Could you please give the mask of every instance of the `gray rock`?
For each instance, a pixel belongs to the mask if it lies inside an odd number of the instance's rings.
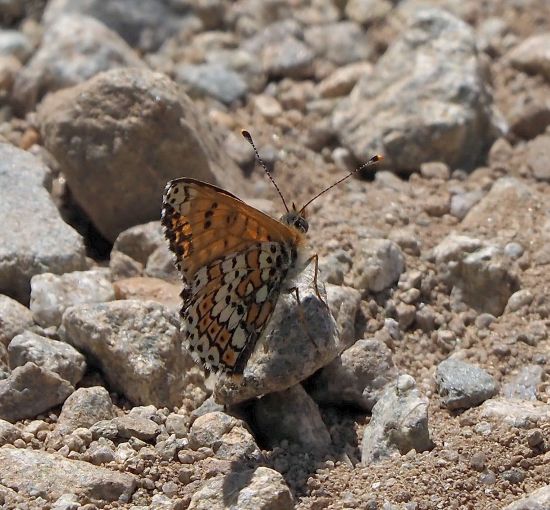
[[[68,381],[74,386],[81,380],[86,369],[86,362],[84,356],[71,346],[65,343],[47,338],[28,331],[14,337],[8,348],[9,358],[9,365],[12,370],[16,367],[25,365],[28,362],[32,362],[59,375],[62,378]]]
[[[341,21],[337,22],[320,25],[313,25],[307,28],[304,33],[304,38],[308,45],[313,49],[317,56],[328,60],[338,66],[366,60],[374,54],[374,49],[370,42],[366,31],[359,24],[352,21]]]
[[[460,193],[456,194],[451,197],[450,208],[450,214],[455,217],[461,220],[465,217],[472,207],[478,203],[482,199],[483,195],[483,190],[475,190],[468,192]]]
[[[439,162],[428,162],[420,164],[420,172],[423,177],[429,179],[435,179],[448,180],[450,177],[450,170],[447,164],[443,162]]]
[[[268,45],[263,49],[262,56],[262,62],[264,71],[270,76],[274,78],[284,78],[303,79],[313,74],[313,68],[312,66],[315,55],[311,48],[293,36],[289,35],[282,39]]]
[[[54,447],[60,444],[62,438],[80,428],[90,428],[99,421],[112,419],[115,415],[115,409],[110,398],[109,394],[105,388],[98,386],[87,388],[79,388],[66,400],[64,404],[54,429],[48,436],[47,441],[48,446]]]
[[[178,83],[182,83],[187,93],[192,97],[200,97],[209,96],[223,103],[228,105],[244,97],[248,93],[248,88],[247,84],[239,74],[232,70],[221,64],[210,64],[180,64],[175,70],[175,78]]]
[[[416,386],[414,379],[408,375],[401,375],[395,385],[389,386],[372,410],[372,417],[364,432],[361,447],[361,462],[366,465],[378,462],[386,458],[402,455],[413,449],[419,452],[430,450],[433,446],[428,429],[428,399],[422,396]]]
[[[143,275],[144,268],[142,264],[122,252],[113,250],[110,255],[109,263],[109,267],[112,279],[114,281]]]
[[[55,501],[51,507],[51,510],[78,510],[79,504],[77,495],[68,493],[70,494],[64,494]]]
[[[326,288],[327,296],[327,303],[333,317],[335,318],[339,333],[341,343],[347,347],[352,345],[356,341],[355,326],[355,319],[361,303],[361,294],[356,290],[350,287],[338,286],[327,284]]]
[[[284,440],[297,445],[304,450],[313,452],[320,456],[329,452],[332,444],[331,437],[327,427],[323,421],[318,406],[305,390],[300,383],[286,390],[269,394],[255,401],[253,408],[254,422],[260,435],[267,443],[272,448]]]
[[[92,441],[89,446],[86,452],[86,459],[90,462],[95,465],[105,464],[114,460],[115,458],[114,448],[114,444],[107,439],[101,437],[96,441]]]
[[[504,423],[510,427],[523,428],[530,428],[550,422],[550,405],[536,400],[529,401],[523,400],[511,400],[500,398],[493,398],[484,402],[479,409],[479,415],[481,419],[493,419],[499,423]]]
[[[118,34],[130,45],[144,51],[151,51],[156,49],[172,35],[185,26],[185,19],[176,9],[177,2],[165,2],[161,0],[110,0],[106,2],[102,0],[53,0],[47,4],[43,17],[43,22],[47,25],[53,23],[63,14],[72,13],[91,16],[101,21]]]
[[[476,366],[457,359],[449,358],[439,364],[436,371],[436,382],[437,390],[442,399],[443,404],[450,410],[461,409],[465,409],[476,406],[495,395],[498,390],[498,385],[491,375],[484,370]]]
[[[215,129],[199,116],[193,104],[175,83],[164,75],[141,69],[117,69],[102,73],[80,85],[49,95],[39,108],[38,119],[45,146],[57,160],[73,196],[97,228],[107,239],[114,241],[120,232],[134,225],[159,218],[160,194],[169,179],[181,176],[182,168],[186,170],[186,176],[217,184],[229,190],[246,189],[240,170],[222,153]],[[139,109],[139,117],[132,114]]]
[[[68,493],[78,493],[81,503],[91,500],[100,503],[119,501],[129,501],[136,487],[136,481],[134,476],[104,468],[94,466],[86,462],[71,460],[59,455],[33,450],[0,448],[0,477],[5,485],[28,497],[40,496],[52,502]]]
[[[14,87],[14,98],[25,111],[32,110],[39,101],[48,93],[83,82],[102,71],[122,67],[146,67],[139,57],[117,34],[95,19],[86,16],[64,15],[47,27],[40,47],[18,75]],[[63,55],[62,61],[59,56]]]
[[[189,429],[189,423],[190,419],[189,416],[177,413],[170,413],[166,418],[165,426],[166,430],[169,434],[174,434],[176,438],[182,438],[187,437]]]
[[[147,442],[152,441],[160,432],[160,428],[155,422],[148,418],[126,415],[124,416],[117,417],[112,420],[117,427],[118,436],[124,439],[128,439],[134,437]]]
[[[390,0],[350,0],[346,3],[345,12],[347,17],[363,25],[369,25],[382,19],[393,10],[393,2]]]
[[[534,298],[532,292],[528,289],[523,289],[513,293],[509,298],[506,306],[506,310],[510,312],[514,312],[526,306],[530,305]]]
[[[397,370],[393,362],[391,350],[381,341],[373,339],[358,341],[345,351],[331,363],[322,369],[309,380],[307,387],[310,394],[319,404],[340,405],[351,405],[355,406],[370,412],[384,391],[386,386],[397,378]]]
[[[385,239],[364,239],[360,243],[357,249],[357,255],[353,265],[352,274],[353,286],[362,291],[380,292],[398,281],[400,275],[405,269],[405,263],[404,258],[399,247],[395,242]]]
[[[157,406],[180,406],[185,396],[192,396],[197,387],[203,387],[204,376],[187,352],[182,350],[178,315],[158,303],[150,301],[127,300],[95,305],[82,305],[68,309],[64,315],[60,334],[66,341],[79,349],[98,365],[112,388],[124,395],[135,404],[153,404]]]
[[[113,246],[113,252],[117,251],[123,253],[142,264],[145,265],[149,257],[155,250],[161,246],[165,246],[166,244],[160,221],[156,220],[151,222],[131,227],[121,232],[118,236]]]
[[[535,178],[540,181],[550,182],[550,171],[548,163],[550,156],[550,136],[546,135],[539,135],[527,144],[525,158],[525,162],[531,169]]]
[[[45,273],[34,276],[31,280],[31,289],[30,306],[35,322],[43,327],[60,326],[63,312],[70,306],[89,303],[100,303],[115,300],[115,293],[107,272],[99,269],[84,271],[77,271],[60,275]]]
[[[33,363],[30,362],[21,367],[16,367],[6,379],[0,381],[0,418],[12,422],[26,418],[33,418],[37,415],[63,402],[74,390],[73,386],[58,375]]]
[[[468,254],[476,251],[485,246],[484,242],[478,239],[463,235],[450,234],[440,242],[433,250],[432,255],[437,265],[443,265],[451,261],[458,261],[464,258]]]
[[[550,507],[550,485],[546,485],[531,492],[526,496],[506,506],[501,510],[545,510]]]
[[[345,275],[350,269],[352,264],[352,260],[349,254],[343,250],[338,250],[319,261],[319,269],[324,280],[328,283],[336,285],[342,285]]]
[[[224,510],[228,508],[237,508],[241,510],[293,510],[294,506],[292,495],[281,474],[267,467],[259,467],[254,469],[230,473],[209,479],[194,493],[187,510]]]
[[[174,255],[168,248],[167,243],[164,243],[160,246],[149,256],[145,269],[145,275],[150,277],[173,281],[181,282],[181,277],[178,272],[174,262]]]
[[[0,55],[5,56],[13,56],[21,62],[25,62],[32,53],[32,45],[28,38],[24,33],[17,30],[5,29],[0,29]]]
[[[540,74],[550,81],[550,33],[547,32],[529,37],[522,42],[516,47],[511,50],[506,56],[515,68],[531,73]]]
[[[12,424],[7,421],[0,419],[0,447],[8,444],[12,444],[16,439],[20,439],[22,436],[22,432],[19,428]]]
[[[238,403],[261,395],[284,390],[307,378],[320,368],[333,360],[344,347],[338,333],[336,322],[325,306],[318,298],[313,287],[314,267],[308,267],[299,277],[296,282],[299,290],[301,304],[297,305],[295,296],[288,294],[280,295],[273,315],[249,360],[241,380],[234,378],[219,378],[214,391],[215,400],[226,405]],[[319,281],[319,291],[323,297],[325,292],[321,281]]]
[[[14,337],[32,326],[34,323],[30,310],[15,300],[4,295],[0,295],[0,343],[7,347],[12,339]]]
[[[30,280],[33,275],[45,272],[62,273],[85,268],[85,248],[82,238],[69,226],[63,222],[56,207],[44,186],[48,181],[49,171],[40,161],[29,153],[5,143],[0,145],[0,229],[0,292],[11,296],[22,302],[28,302],[30,291]]]
[[[196,450],[201,447],[206,447],[211,448],[214,452],[216,457],[224,460],[243,461],[247,459],[258,459],[262,458],[262,454],[255,441],[252,435],[247,428],[244,422],[222,412],[211,412],[197,418],[194,422],[189,431],[189,447]]]
[[[542,382],[544,370],[540,365],[527,365],[520,370],[510,381],[503,385],[501,392],[503,396],[510,399],[529,400],[537,400],[537,393],[538,387]]]
[[[469,168],[473,166],[482,150],[493,140],[498,131],[491,107],[491,97],[485,83],[485,77],[477,57],[474,33],[468,25],[445,11],[433,9],[418,10],[407,29],[388,49],[378,61],[373,72],[366,75],[360,80],[350,95],[338,105],[333,115],[333,124],[342,144],[351,150],[357,161],[366,161],[375,153],[383,153],[388,167],[400,171],[410,171],[426,161],[442,161],[453,167]]]

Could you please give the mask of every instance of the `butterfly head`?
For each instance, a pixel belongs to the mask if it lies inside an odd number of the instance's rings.
[[[286,224],[302,233],[308,233],[309,225],[305,217],[305,213],[303,209],[299,211],[297,210],[295,205],[292,203],[292,209],[284,214],[280,219],[281,222]]]

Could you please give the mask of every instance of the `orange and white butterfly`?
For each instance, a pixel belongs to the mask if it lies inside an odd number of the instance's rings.
[[[299,302],[294,280],[309,263],[315,262],[315,288],[317,284],[317,255],[308,255],[305,235],[309,229],[304,210],[313,200],[354,173],[348,175],[317,195],[298,211],[294,206],[290,209],[261,159],[249,133],[243,130],[243,135],[253,147],[258,159],[280,195],[286,210],[280,220],[276,220],[245,203],[234,195],[213,185],[190,178],[181,178],[170,181],[164,190],[161,222],[171,249],[176,257],[176,263],[186,286],[182,292],[181,327],[185,347],[189,350],[195,360],[214,372],[220,371],[232,374],[241,374],[273,312],[281,292],[295,292]],[[355,171],[382,158],[376,155]]]

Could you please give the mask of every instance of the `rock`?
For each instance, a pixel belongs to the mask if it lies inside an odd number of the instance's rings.
[[[364,339],[356,342],[331,363],[322,369],[308,381],[307,388],[313,399],[324,405],[352,405],[366,411],[371,411],[389,383],[394,381],[397,377],[397,370],[393,362],[391,350],[381,341],[373,339]]]
[[[36,104],[48,93],[83,82],[102,71],[122,67],[145,68],[145,64],[138,56],[117,34],[95,19],[86,16],[64,15],[47,27],[41,45],[17,77],[14,88],[14,98],[20,107],[25,111],[33,110]],[[63,55],[63,64],[60,66],[60,55]]]
[[[450,177],[450,170],[447,164],[443,162],[436,162],[425,162],[420,165],[420,172],[423,177],[427,179],[435,179],[448,180]]]
[[[66,459],[61,455],[26,449],[16,449],[0,448],[0,477],[5,485],[28,497],[38,495],[52,502],[59,498],[64,494],[71,493],[78,493],[81,503],[91,500],[100,503],[120,501],[129,501],[136,487],[136,481],[134,476],[108,469],[94,466],[86,462]]]
[[[405,271],[405,263],[404,258],[399,247],[395,242],[385,239],[364,239],[359,244],[352,271],[353,284],[355,288],[364,291],[380,292],[397,282],[401,273]]]
[[[86,362],[84,356],[71,346],[65,343],[47,338],[28,331],[14,337],[8,348],[9,358],[9,365],[12,370],[16,367],[25,365],[28,362],[32,362],[39,366],[54,372],[74,386],[81,380],[86,369]]]
[[[351,346],[356,341],[355,326],[355,319],[361,303],[361,294],[356,290],[350,287],[339,286],[327,284],[326,288],[327,296],[327,303],[333,317],[335,318],[339,333],[341,343],[347,347]]]
[[[150,255],[158,248],[166,244],[160,221],[156,220],[140,225],[133,226],[119,234],[113,246],[113,252],[120,252],[145,265]]]
[[[102,304],[82,305],[68,309],[64,315],[60,335],[68,342],[84,352],[102,371],[106,379],[114,390],[124,395],[135,404],[153,404],[157,406],[180,406],[183,398],[194,394],[203,383],[204,377],[188,353],[182,350],[178,316],[161,305],[151,301],[126,300]]]
[[[189,447],[196,450],[202,447],[207,447],[212,449],[218,459],[237,461],[243,462],[247,459],[254,459],[258,460],[262,458],[262,454],[253,437],[246,427],[245,423],[222,412],[212,412],[198,417],[194,422],[189,431]]]
[[[110,0],[106,2],[102,0],[53,0],[47,4],[42,21],[48,25],[54,22],[63,14],[72,13],[90,16],[101,21],[118,34],[130,45],[146,52],[155,50],[171,36],[176,33],[186,25],[186,19],[178,11],[175,3],[167,3],[161,0]]]
[[[268,45],[263,49],[262,56],[262,63],[264,71],[270,76],[274,78],[285,78],[302,79],[313,75],[313,61],[315,56],[310,47],[294,37],[290,35]]]
[[[164,245],[158,247],[149,257],[145,269],[146,276],[172,281],[180,281],[181,277],[175,266],[173,253],[169,249],[167,243],[162,244]]]
[[[160,303],[173,310],[179,310],[182,305],[182,300],[180,296],[182,285],[164,281],[157,278],[143,277],[133,277],[120,280],[114,283],[116,298],[120,300],[134,300],[147,301],[151,300]]]
[[[85,271],[77,271],[60,275],[45,273],[33,276],[31,280],[31,289],[30,308],[33,314],[34,321],[42,327],[59,326],[64,312],[70,306],[88,303],[100,303],[115,300],[115,293],[107,272],[99,269]]]
[[[343,284],[345,275],[349,272],[352,262],[351,256],[345,250],[336,250],[325,257],[321,258],[319,261],[319,270],[324,281],[330,284],[339,286]]]
[[[454,300],[465,303],[481,313],[490,313],[496,317],[502,314],[510,297],[519,289],[519,280],[511,266],[511,262],[499,247],[489,246],[466,256],[457,262],[447,265],[450,272],[449,283],[453,286],[451,295]]]
[[[224,510],[228,508],[237,508],[241,510],[293,510],[294,506],[292,495],[281,474],[267,467],[258,467],[254,469],[230,473],[226,475],[217,476],[206,481],[192,496],[188,510]]]
[[[461,220],[466,216],[473,206],[475,206],[482,198],[484,193],[480,190],[475,190],[469,192],[459,193],[452,196],[450,204],[450,214],[455,217]]]
[[[0,229],[0,292],[8,295],[22,302],[28,302],[30,293],[30,280],[33,275],[45,272],[50,272],[59,274],[85,268],[85,247],[82,239],[73,229],[63,222],[56,207],[44,186],[48,183],[49,171],[37,158],[28,153],[5,143],[0,143]]]
[[[227,105],[245,97],[248,91],[248,85],[239,74],[222,64],[213,64],[209,63],[201,64],[189,64],[185,63],[178,66],[175,70],[175,78],[178,83],[182,83],[187,93],[192,97],[200,97],[209,96]]]
[[[366,75],[360,80],[348,98],[340,102],[333,114],[333,125],[343,146],[350,149],[358,161],[366,161],[375,153],[382,153],[388,166],[398,171],[409,171],[428,161],[442,161],[451,167],[472,168],[481,153],[494,139],[497,129],[491,110],[491,99],[477,55],[473,30],[465,23],[442,10],[426,9],[417,11],[406,31],[394,42],[377,62],[373,72]]]
[[[76,203],[81,207],[100,232],[111,242],[123,231],[131,226],[159,218],[160,195],[168,180],[181,176],[182,168],[188,169],[186,176],[214,183],[230,190],[244,187],[239,169],[221,153],[220,144],[216,142],[216,131],[201,120],[189,98],[167,76],[142,69],[117,69],[100,74],[85,83],[50,95],[41,105],[38,112],[38,119],[45,146],[58,162]],[[139,117],[132,114],[139,109]]]
[[[433,250],[433,258],[437,265],[443,265],[448,263],[448,262],[460,260],[466,256],[466,254],[474,252],[485,246],[485,245],[481,240],[464,235],[450,234],[440,242]]]
[[[0,295],[0,322],[1,326],[0,331],[0,343],[7,347],[12,339],[14,337],[30,327],[34,324],[31,311],[30,310],[15,300],[3,295]]]
[[[144,268],[142,264],[122,252],[113,250],[110,255],[109,268],[113,281],[115,281],[138,276],[142,276]]]
[[[322,98],[334,98],[348,95],[361,77],[372,71],[372,65],[367,62],[358,62],[343,66],[338,68],[320,82],[317,86],[319,94]]]
[[[506,311],[514,312],[522,308],[522,307],[530,305],[534,298],[532,292],[528,289],[522,289],[514,293],[509,297],[508,302],[506,306]]]
[[[529,428],[550,422],[550,405],[536,400],[531,401],[521,400],[511,400],[499,398],[493,398],[484,402],[479,409],[479,417],[482,419],[494,419],[499,423],[504,423],[510,427],[523,428]]]
[[[280,103],[273,97],[266,94],[261,94],[254,97],[253,102],[255,110],[259,112],[265,119],[270,120],[275,119],[281,115],[283,111]],[[241,162],[245,164],[251,160],[253,161],[254,157],[254,153],[250,151],[251,147],[249,147],[242,150],[242,155],[238,165],[242,167]]]
[[[26,418],[33,418],[37,415],[48,410],[53,407],[62,403],[74,390],[73,386],[68,382],[49,370],[38,366],[31,361],[20,367],[16,367],[6,379],[0,381],[0,419],[12,422]]]
[[[506,56],[514,67],[527,72],[542,75],[550,82],[550,32],[540,34],[531,36],[510,51]]]
[[[125,415],[126,416],[115,417],[112,421],[117,427],[119,438],[128,439],[132,437],[135,437],[143,441],[149,442],[153,440],[160,432],[159,426],[153,421],[147,418],[135,416]]]
[[[338,333],[335,321],[326,308],[319,300],[313,287],[313,267],[309,266],[299,277],[296,282],[299,290],[301,305],[297,305],[295,296],[288,294],[280,295],[272,317],[258,342],[244,371],[242,379],[221,378],[217,383],[214,392],[215,400],[226,405],[233,404],[276,391],[281,391],[293,386],[333,360],[344,347]],[[319,291],[323,297],[325,292],[321,281],[319,281]]]
[[[369,25],[383,19],[393,8],[393,3],[389,0],[349,0],[346,5],[345,9],[345,13],[348,18],[363,25]]]
[[[436,382],[437,390],[442,399],[443,404],[450,410],[461,409],[465,409],[476,406],[495,395],[498,389],[497,383],[492,376],[482,369],[474,365],[452,358],[448,358],[439,364],[436,371]]]
[[[531,169],[535,178],[538,180],[548,182],[550,181],[550,170],[548,165],[548,161],[550,157],[550,136],[545,135],[538,136],[527,144],[525,158],[525,162]]]
[[[328,60],[337,66],[342,66],[356,62],[368,60],[374,53],[374,49],[371,45],[366,31],[358,24],[352,21],[338,21],[338,22],[319,25],[313,25],[307,28],[304,33],[304,38],[307,44],[313,49],[317,56]]]
[[[361,462],[365,465],[378,462],[386,458],[402,455],[413,449],[419,452],[430,450],[433,446],[428,429],[428,399],[421,396],[413,378],[408,375],[401,375],[398,379],[396,384],[387,389],[372,409],[372,417],[364,432],[361,447]]]
[[[98,386],[87,388],[79,388],[73,394],[68,397],[63,406],[55,427],[53,431],[49,434],[47,440],[48,446],[54,447],[60,443],[62,437],[67,435],[79,428],[89,428],[98,422],[114,418],[115,414],[115,410],[108,392],[105,388]]]
[[[5,29],[0,29],[0,56],[12,56],[21,62],[24,62],[28,59],[32,52],[32,46],[30,40],[24,33],[17,30]]]
[[[165,422],[166,430],[169,434],[174,434],[176,438],[182,438],[187,437],[189,429],[189,417],[185,415],[176,413],[170,413],[167,417]]]
[[[544,369],[539,365],[527,365],[520,370],[509,382],[503,385],[501,392],[503,396],[510,399],[527,400],[537,400],[537,391],[538,387],[542,382]]]
[[[545,485],[531,492],[526,496],[506,506],[501,510],[543,510],[550,507],[550,485]]]
[[[22,436],[22,432],[19,428],[12,424],[7,421],[0,419],[0,447],[1,447],[7,444],[12,444],[16,439],[20,439]]]
[[[0,55],[0,91],[5,95],[12,96],[13,88],[17,74],[19,73],[22,67],[21,63],[13,56],[4,56]]]

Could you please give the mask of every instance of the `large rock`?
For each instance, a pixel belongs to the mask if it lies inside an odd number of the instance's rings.
[[[0,448],[0,477],[2,484],[28,497],[38,495],[52,502],[64,494],[76,494],[81,504],[90,500],[104,503],[117,501],[128,502],[136,486],[136,480],[132,475],[96,466],[86,462],[66,459],[60,455],[26,449]]]
[[[204,379],[202,372],[195,364],[190,355],[181,348],[181,339],[178,314],[155,302],[127,300],[93,305],[82,305],[70,308],[64,314],[60,334],[65,340],[84,352],[102,371],[106,379],[114,390],[124,395],[135,404],[163,406],[180,406],[183,399],[193,393],[196,385],[201,387]]]
[[[388,166],[397,170],[407,171],[418,167],[422,162],[443,161],[453,167],[472,168],[482,150],[493,140],[491,101],[477,56],[474,33],[468,25],[450,14],[436,9],[426,9],[417,13],[406,31],[395,41],[378,61],[373,73],[369,73],[360,80],[348,98],[341,102],[333,116],[333,123],[343,145],[349,148],[358,161],[367,161],[376,151],[384,154]]]
[[[527,72],[532,73],[540,74],[550,81],[550,32],[534,35],[528,38],[510,51],[506,56],[510,61],[514,67]]]
[[[45,272],[50,272],[59,274],[85,268],[85,248],[82,238],[62,220],[44,185],[48,183],[49,171],[40,161],[29,153],[4,143],[0,143],[0,231],[0,292],[9,295],[22,302],[28,302],[30,293],[30,280],[33,275]]]
[[[57,374],[62,378],[68,381],[74,386],[81,380],[86,369],[86,364],[84,356],[78,352],[75,348],[65,343],[47,338],[26,330],[25,332],[13,338],[8,348],[9,360],[10,369],[13,369],[18,366],[23,366],[28,362],[32,362]]]
[[[90,270],[88,271],[77,271],[60,275],[45,273],[34,276],[31,280],[31,293],[30,306],[35,322],[43,327],[56,326],[60,325],[64,311],[71,306],[86,303],[98,303],[111,301],[115,299],[115,293],[112,285],[108,277],[108,273],[103,270]]]
[[[546,485],[531,492],[526,496],[506,506],[501,510],[542,510],[550,508],[550,485]]]
[[[162,192],[168,180],[185,175],[214,183],[226,188],[242,191],[244,184],[240,178],[240,171],[220,150],[221,143],[216,138],[216,131],[199,118],[193,104],[174,82],[164,75],[141,69],[119,69],[102,73],[84,83],[48,96],[39,109],[38,119],[46,148],[56,157],[74,198],[98,229],[107,239],[114,241],[120,232],[134,225],[158,219]]]
[[[100,20],[117,33],[131,45],[145,51],[155,50],[172,35],[184,26],[185,20],[171,5],[176,6],[177,2],[173,3],[159,0],[53,0],[48,3],[44,13],[43,20],[47,25],[53,23],[62,15],[67,13],[84,14]]]
[[[297,281],[301,303],[297,304],[295,295],[289,294],[281,294],[273,314],[246,366],[242,378],[222,377],[218,380],[214,393],[216,401],[227,405],[237,403],[269,393],[287,389],[302,381],[334,359],[345,347],[338,333],[337,324],[327,308],[318,298],[313,287],[314,267],[308,267]],[[319,289],[322,296],[326,294],[320,280]]]
[[[146,67],[138,56],[118,35],[97,20],[85,16],[65,15],[56,20],[46,31],[40,48],[17,76],[14,87],[13,97],[24,110],[31,110],[40,99],[48,93],[83,82],[100,72],[119,67]]]
[[[23,366],[15,368],[6,379],[0,381],[0,418],[12,422],[26,418],[32,418],[45,411],[64,402],[67,397],[74,391],[73,386],[54,372],[38,366],[32,362],[28,362]]]
[[[32,314],[29,309],[22,305],[17,301],[10,298],[8,296],[0,295],[0,344],[1,342],[6,348],[12,339],[12,338],[29,328],[34,324]]]

